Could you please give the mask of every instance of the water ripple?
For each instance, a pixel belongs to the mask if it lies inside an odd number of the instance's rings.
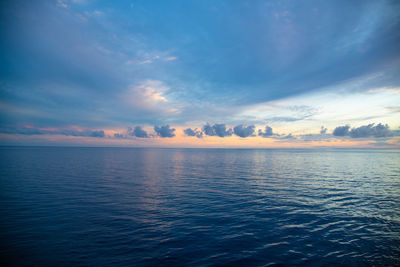
[[[0,265],[124,265],[128,266],[181,265],[236,265],[263,266],[290,265],[400,265],[400,152],[393,150],[236,150],[210,149],[129,149],[107,148],[0,148],[0,193],[1,237]]]

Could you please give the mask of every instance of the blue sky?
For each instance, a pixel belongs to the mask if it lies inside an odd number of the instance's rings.
[[[4,1],[0,4],[1,44],[0,138],[3,143],[12,142],[13,136],[30,143],[35,135],[62,135],[67,131],[88,139],[99,137],[95,132],[104,131],[103,137],[115,138],[114,132],[124,137],[131,137],[129,129],[140,126],[156,139],[160,136],[154,127],[174,126],[177,133],[189,128],[204,132],[204,125],[226,124],[227,129],[240,125],[254,126],[255,132],[269,125],[286,137],[290,134],[301,136],[319,133],[321,126],[327,127],[327,133],[333,133],[335,127],[346,125],[356,128],[381,123],[392,130],[395,141],[400,124],[399,116],[400,106],[400,3],[396,1],[95,1],[88,0],[27,1]]]

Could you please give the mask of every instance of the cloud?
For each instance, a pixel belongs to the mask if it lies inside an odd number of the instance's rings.
[[[174,137],[175,135],[174,133],[175,129],[170,127],[169,125],[165,125],[163,126],[154,126],[154,129],[158,136],[163,137]]]
[[[289,139],[296,138],[291,134],[293,133],[289,133],[289,134],[280,138],[285,139]]]
[[[90,137],[101,137],[101,138],[105,136],[104,132],[103,130],[99,130],[97,131],[93,131],[90,133]]]
[[[207,124],[203,126],[203,130],[206,135],[213,136],[217,136],[222,137],[231,136],[232,134],[232,129],[226,129],[226,125],[224,124],[217,124],[211,125]]]
[[[133,89],[140,95],[142,99],[140,100],[149,103],[168,102],[167,98],[164,95],[165,92],[169,90],[169,87],[165,86],[162,82],[158,81],[151,80],[147,80],[147,81]]]
[[[70,130],[62,130],[60,131],[44,131],[43,135],[44,134],[58,134],[67,136],[86,137],[96,137],[101,138],[105,137],[104,131],[102,130],[93,130],[95,131],[88,130],[84,131]]]
[[[203,126],[203,130],[205,134],[210,136],[214,136],[216,135],[214,129],[212,128],[214,127],[208,124],[207,124]]]
[[[114,138],[122,139],[126,137],[124,135],[119,133],[115,133],[114,136]]]
[[[333,134],[335,136],[345,136],[349,134],[349,132],[350,126],[346,125],[347,126],[339,126],[334,129]]]
[[[320,133],[321,134],[326,134],[327,130],[328,129],[323,126],[321,126]]]
[[[68,1],[62,0],[57,0],[57,6],[64,8],[68,8],[68,5],[65,3]]]
[[[195,136],[199,138],[201,138],[203,135],[202,131],[201,131],[196,128],[194,129],[188,128],[184,130],[184,133],[188,136]]]
[[[118,101],[121,101],[122,106],[125,110],[124,112],[130,113],[134,116],[139,116],[142,118],[151,118],[155,121],[159,121],[162,117],[171,117],[176,118],[176,116],[181,113],[182,104],[177,99],[173,97],[173,90],[162,81],[154,80],[145,80],[138,84],[128,87],[125,92],[119,95]]]
[[[89,137],[104,138],[105,134],[103,130],[81,130],[59,129],[51,129],[51,130],[40,128],[28,126],[26,127],[22,127],[3,129],[0,130],[2,133],[11,134],[34,135],[61,135],[68,136],[85,137]]]
[[[128,128],[128,134],[131,136],[133,136],[141,138],[147,138],[149,137],[146,131],[141,128],[143,127],[139,126],[135,126],[137,127],[134,127],[134,129],[130,128]]]
[[[265,125],[265,131],[263,132],[262,130],[258,130],[258,135],[263,137],[266,138],[264,137],[269,137],[274,135],[273,133],[273,129],[267,125],[266,127]]]
[[[326,134],[307,134],[297,135],[296,138],[301,141],[308,142],[319,141],[330,142],[330,140],[333,136],[332,134],[328,134],[324,133]]]
[[[250,136],[254,136],[253,134],[255,130],[255,126],[253,125],[246,127],[243,126],[243,125],[239,125],[235,127],[234,126],[233,132],[234,130],[234,134],[240,137],[245,138]]]
[[[31,127],[23,127],[19,128],[4,129],[0,130],[4,133],[9,134],[14,134],[31,135],[39,135],[46,134],[45,132],[37,128]]]
[[[350,125],[336,127],[333,132],[334,137],[335,136],[349,136],[352,138],[362,138],[373,137],[377,138],[386,137],[390,137],[394,136],[394,132],[390,130],[388,125],[387,124],[383,125],[384,124],[380,123],[376,125],[373,122],[372,124],[364,125],[356,128],[352,128],[350,131]]]
[[[385,146],[387,147],[396,146],[396,144],[384,142],[372,142],[368,144],[373,146],[380,147],[385,147]]]
[[[350,132],[350,136],[353,138],[357,138],[374,137],[378,138],[383,137],[390,137],[394,135],[392,131],[390,130],[388,124],[384,125],[380,123],[378,125],[370,124],[369,125],[361,126],[357,128],[353,128]]]
[[[290,139],[290,142],[292,142],[296,140],[300,140],[295,136],[291,134],[293,133],[290,133],[286,135],[284,134],[276,134],[271,138],[277,139],[275,140],[279,140],[279,142],[288,142]]]
[[[163,52],[157,51],[159,52],[147,52],[141,53],[140,51],[138,55],[140,59],[138,60],[136,60],[138,64],[149,64],[158,62],[162,60],[167,62],[170,61],[174,61],[178,59],[178,57],[176,56],[168,56],[168,52]],[[131,59],[128,64],[132,64],[133,63]]]
[[[400,112],[400,106],[390,106],[385,108],[387,109],[391,112],[393,113],[397,113]]]
[[[267,117],[268,121],[277,122],[293,122],[303,120],[308,117],[310,116],[293,117],[287,117],[277,116],[275,117],[268,118]]]
[[[215,14],[201,3],[184,5],[182,12],[173,12],[183,7],[176,3],[166,10],[164,5],[155,5],[150,1],[137,2],[134,9],[121,5],[101,18],[88,18],[83,22],[77,15],[96,14],[103,6],[91,1],[84,5],[75,8],[71,1],[5,1],[1,20],[6,27],[2,33],[2,58],[5,66],[14,66],[3,73],[2,83],[19,87],[1,96],[7,104],[29,108],[43,115],[16,116],[10,111],[1,112],[0,117],[16,118],[14,122],[62,125],[106,126],[127,125],[134,118],[140,118],[133,123],[151,125],[171,123],[183,125],[206,120],[221,121],[233,126],[245,121],[236,117],[237,112],[250,106],[301,95],[312,90],[325,92],[325,88],[336,92],[335,86],[346,87],[341,81],[354,81],[378,72],[383,74],[356,87],[364,88],[379,87],[397,88],[399,81],[398,75],[393,78],[387,72],[397,74],[399,54],[396,48],[400,38],[396,30],[400,20],[393,1],[378,1],[374,4],[367,2],[346,5],[342,19],[338,20],[334,11],[341,3],[318,4],[315,10],[313,4],[276,5],[272,8],[256,4],[248,4],[248,12],[239,15],[234,11],[242,8],[240,2],[232,3],[232,8],[223,8],[223,2],[216,4],[223,26],[215,28],[213,23],[205,23]],[[290,108],[290,112],[271,114],[271,121],[286,122],[296,121],[313,113],[296,100],[296,105]],[[198,34],[191,23],[194,16],[199,19],[208,35]],[[274,14],[282,14],[298,14],[292,24],[285,23],[282,15],[276,21]],[[237,20],[241,26],[234,33],[223,30]],[[297,38],[305,30],[315,33],[314,38]],[[148,25],[128,32],[123,25]],[[227,50],[226,44],[239,43],[252,50],[234,46]],[[163,80],[159,84],[146,82],[147,78]],[[153,10],[145,16],[140,16],[142,10]],[[256,10],[266,15],[254,17]],[[261,30],[265,33],[261,39],[257,34]],[[382,103],[395,108],[396,103]],[[163,28],[158,27],[159,21],[163,21]],[[69,7],[66,11],[56,6]],[[124,64],[131,59],[134,64]],[[332,117],[338,118],[337,113],[333,112]],[[191,45],[187,45],[187,40],[191,40]],[[353,16],[356,10],[362,11]],[[247,124],[260,123],[254,121]]]
[[[165,61],[173,61],[178,59],[178,58],[174,56],[172,56],[164,58]]]

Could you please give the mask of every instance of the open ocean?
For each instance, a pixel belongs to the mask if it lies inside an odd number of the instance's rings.
[[[288,265],[400,265],[400,150],[361,150],[217,149],[98,148],[22,147],[1,147],[0,152],[0,265],[27,266],[73,266],[77,265],[94,266],[122,265],[129,266],[185,265],[190,266],[204,265],[251,266]]]

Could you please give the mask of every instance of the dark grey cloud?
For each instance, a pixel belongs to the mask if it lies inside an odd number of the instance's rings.
[[[270,137],[274,135],[273,133],[273,129],[267,125],[266,127],[265,125],[265,131],[263,132],[262,130],[258,130],[258,135],[264,137],[264,138],[266,137]]]
[[[225,124],[217,124],[211,125],[207,124],[203,126],[203,131],[206,135],[213,136],[217,136],[222,137],[231,136],[232,134],[233,133],[231,128],[227,129]]]
[[[334,129],[333,134],[335,136],[345,136],[349,134],[349,132],[350,126],[348,125],[344,126],[339,126]]]
[[[196,128],[194,129],[188,128],[184,130],[184,133],[188,136],[195,136],[199,138],[201,138],[203,135],[202,131],[201,131]]]
[[[253,125],[246,127],[242,125],[236,125],[233,130],[235,135],[239,136],[240,137],[245,138],[250,136],[254,136],[253,134],[255,130],[255,126]]]
[[[321,126],[320,133],[321,134],[326,134],[327,130],[328,129],[323,126]]]
[[[176,135],[174,134],[175,128],[170,128],[170,126],[169,125],[165,125],[163,126],[154,126],[154,129],[158,136],[163,137],[173,137]]]
[[[364,125],[356,128],[352,128],[350,131],[350,125],[336,127],[333,132],[334,137],[335,136],[349,136],[352,138],[361,138],[376,137],[374,138],[391,137],[395,135],[395,133],[394,132],[390,130],[388,125],[380,123],[376,125],[373,122],[372,124]]]
[[[141,138],[147,138],[149,137],[146,131],[140,126],[136,126],[132,129],[133,128],[128,128],[128,134],[131,136],[133,136]]]
[[[208,124],[207,124],[203,126],[203,130],[205,134],[210,136],[214,136],[216,135],[214,129],[212,128],[214,127]]]
[[[375,124],[371,124],[351,129],[350,133],[349,133],[352,138],[359,138],[374,137],[378,138],[385,137],[392,137],[394,134],[389,128],[388,124],[384,125],[380,123],[376,125]]]

